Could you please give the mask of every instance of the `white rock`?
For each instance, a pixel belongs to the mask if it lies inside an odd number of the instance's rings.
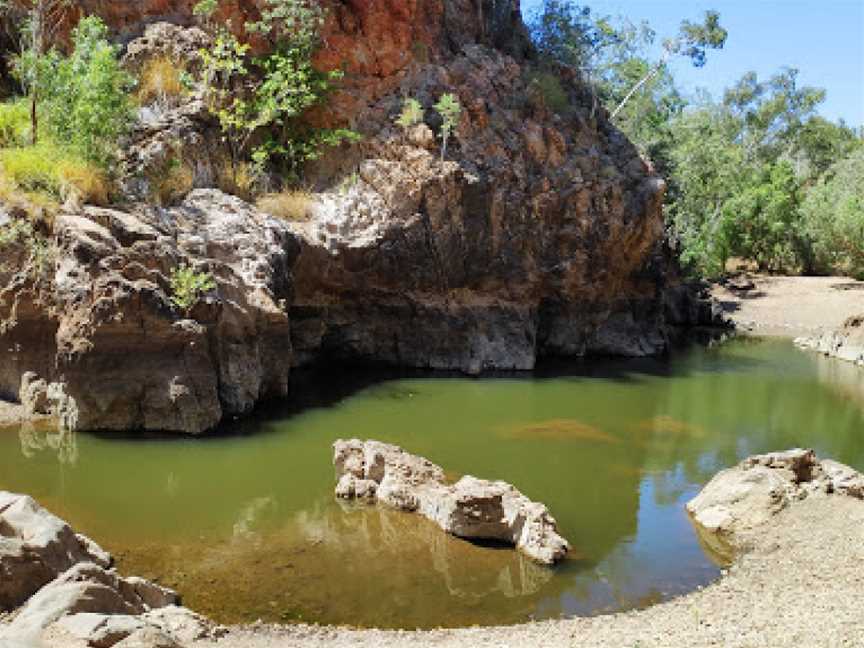
[[[395,446],[373,441],[353,440],[338,440],[334,445],[334,459],[338,480],[336,496],[347,499],[372,499],[401,510],[418,512],[434,522],[447,532],[463,538],[493,540],[514,544],[523,553],[541,563],[551,564],[564,557],[569,548],[567,541],[558,534],[556,522],[544,505],[530,500],[510,484],[479,479],[469,476],[463,477],[454,485],[448,485],[442,468],[421,457],[410,454]]]

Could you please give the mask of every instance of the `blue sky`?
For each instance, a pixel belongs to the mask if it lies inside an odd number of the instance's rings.
[[[747,71],[754,70],[762,80],[785,65],[800,69],[799,84],[826,88],[827,97],[819,112],[829,119],[843,118],[852,126],[864,126],[864,0],[581,0],[599,15],[624,15],[634,22],[648,21],[658,34],[658,40],[675,33],[682,18],[697,20],[710,8],[720,11],[722,25],[730,32],[724,50],[709,52],[707,65],[699,70],[681,59],[673,64],[674,73],[685,94],[703,86],[717,97]],[[542,4],[542,0],[522,0],[523,14],[527,15]]]

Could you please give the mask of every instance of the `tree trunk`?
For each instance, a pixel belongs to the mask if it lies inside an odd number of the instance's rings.
[[[31,97],[30,119],[31,121],[31,142],[34,147],[38,144],[38,123],[37,100],[35,90]]]

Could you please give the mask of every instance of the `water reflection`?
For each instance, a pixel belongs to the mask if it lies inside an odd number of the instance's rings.
[[[79,459],[79,452],[76,433],[55,428],[47,423],[37,423],[26,421],[19,427],[19,437],[22,456],[30,460],[39,454],[47,452],[54,453],[61,464],[76,465]]]

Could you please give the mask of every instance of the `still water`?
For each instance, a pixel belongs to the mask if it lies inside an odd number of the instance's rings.
[[[114,553],[123,572],[141,575],[179,589],[186,604],[223,622],[299,620],[381,627],[421,627],[503,623],[641,607],[689,591],[716,578],[720,569],[702,549],[682,507],[715,472],[753,453],[804,445],[864,470],[864,373],[850,365],[799,352],[788,342],[740,339],[712,349],[695,348],[661,361],[599,361],[546,367],[534,374],[476,379],[434,376],[389,378],[344,370],[337,382],[302,376],[290,410],[270,410],[221,434],[201,439],[135,439],[86,435],[62,436],[32,427],[0,431],[0,489],[27,492]],[[509,481],[530,497],[547,504],[574,548],[568,559],[554,569],[537,566],[509,549],[479,546],[447,536],[419,516],[334,501],[330,443],[340,437],[373,438],[398,444],[441,464],[448,472]]]

